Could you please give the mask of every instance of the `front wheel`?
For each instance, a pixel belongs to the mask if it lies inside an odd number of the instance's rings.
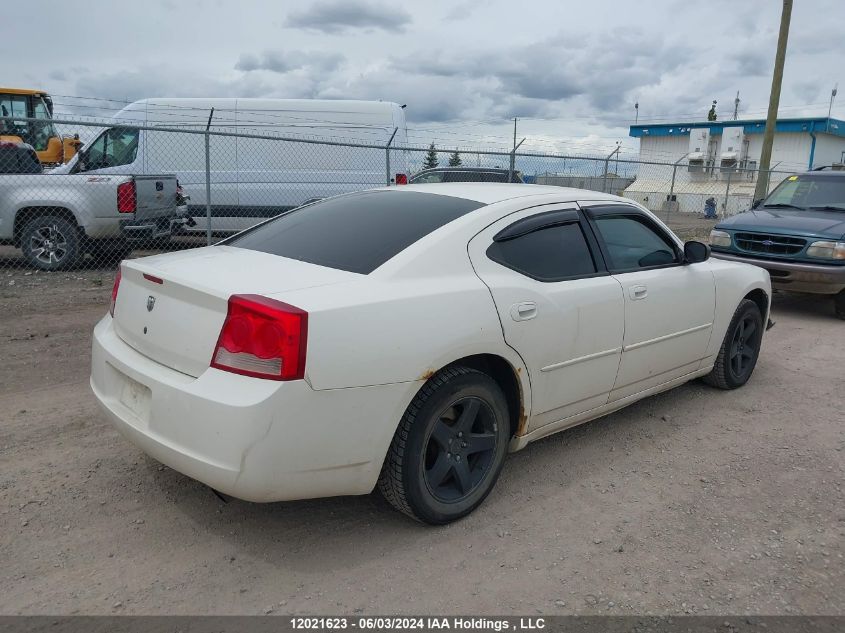
[[[32,219],[25,225],[21,234],[21,250],[26,260],[32,265],[42,270],[53,271],[65,269],[73,265],[79,257],[80,237],[76,226],[64,218],[51,215],[44,215]]]
[[[481,504],[494,486],[503,465],[509,439],[508,407],[505,397],[497,383],[488,375],[468,367],[451,367],[438,372],[420,390],[401,420],[384,463],[378,484],[380,492],[396,509],[417,520],[432,524],[444,524],[465,516]]]
[[[729,326],[712,371],[703,380],[708,384],[723,389],[735,389],[744,385],[749,379],[756,365],[762,341],[763,330],[762,315],[756,303],[745,298],[739,305]]]

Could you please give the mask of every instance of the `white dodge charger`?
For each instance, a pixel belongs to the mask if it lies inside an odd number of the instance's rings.
[[[391,187],[330,198],[281,215],[211,247],[124,261],[115,280],[110,311],[94,330],[91,386],[103,409],[122,434],[155,459],[228,495],[259,502],[369,493],[376,487],[400,511],[428,523],[445,523],[472,512],[492,490],[509,451],[699,377],[722,389],[738,388],[749,379],[758,357],[771,296],[769,273],[758,267],[710,259],[706,244],[681,241],[649,211],[628,200],[596,192],[530,185],[455,184]]]

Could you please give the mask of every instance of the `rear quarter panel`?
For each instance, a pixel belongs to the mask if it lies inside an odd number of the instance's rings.
[[[528,416],[531,405],[531,386],[524,363],[517,353],[505,343],[498,315],[489,290],[475,273],[467,252],[467,243],[489,220],[478,221],[466,216],[427,236],[369,275],[361,275],[359,279],[322,288],[316,287],[278,294],[277,298],[309,311],[306,376],[315,389],[331,389],[406,382],[410,384],[409,399],[429,377],[445,366],[464,357],[480,354],[493,354],[504,358],[513,368],[522,392],[523,414]]]

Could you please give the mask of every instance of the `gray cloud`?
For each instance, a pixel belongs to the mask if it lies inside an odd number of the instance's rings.
[[[286,25],[335,34],[354,29],[396,31],[401,31],[412,22],[411,14],[395,4],[379,3],[364,0],[326,0],[314,4],[301,11],[291,13],[287,18]]]
[[[325,72],[334,71],[345,61],[345,57],[339,53],[331,53],[316,51],[299,51],[287,52],[279,50],[269,50],[260,55],[248,54],[242,54],[235,66],[235,69],[247,72],[262,70],[283,74],[296,70],[317,70]]]

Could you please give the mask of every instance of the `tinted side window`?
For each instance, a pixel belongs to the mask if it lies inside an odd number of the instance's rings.
[[[226,245],[269,253],[288,258],[356,273],[368,274],[412,244],[438,228],[484,205],[480,202],[454,197],[406,191],[376,191],[352,194],[326,199],[284,214],[224,241]]]
[[[488,258],[525,275],[541,281],[558,281],[570,278],[589,275],[596,272],[596,268],[579,223],[574,222],[540,229],[515,238],[493,243],[487,250]]]
[[[674,264],[679,262],[674,246],[652,228],[645,219],[637,216],[611,216],[595,217],[595,223],[610,258],[609,267],[614,271],[632,270],[657,266]]]

